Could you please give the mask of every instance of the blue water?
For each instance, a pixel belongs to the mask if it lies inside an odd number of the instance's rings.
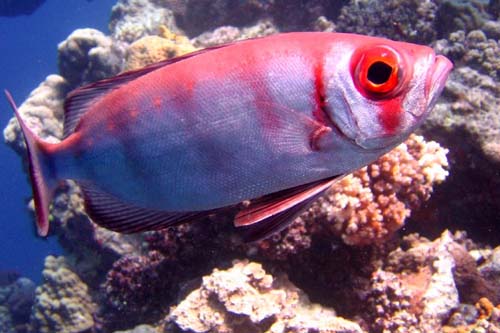
[[[107,33],[110,10],[117,0],[95,0],[91,2],[83,0],[49,0],[32,15],[12,18],[0,17],[0,89],[8,88],[19,105],[28,95],[48,74],[57,73],[57,44],[66,38],[74,29],[88,27],[95,28]],[[31,195],[31,190],[26,176],[22,170],[21,160],[6,144],[0,144],[0,195],[2,216],[0,220],[0,270],[12,269],[36,281],[40,281],[43,259],[49,254],[62,253],[54,238],[42,239],[36,236],[31,215],[26,208],[27,200]],[[12,115],[12,112],[1,94],[0,101],[0,123],[2,130]]]

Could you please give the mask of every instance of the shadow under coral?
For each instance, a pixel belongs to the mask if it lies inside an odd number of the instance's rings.
[[[448,156],[450,167],[450,175],[444,183],[436,187],[430,200],[419,210],[414,212],[402,231],[406,233],[417,232],[423,236],[432,239],[436,238],[445,228],[452,231],[461,230],[466,231],[469,238],[477,242],[489,244],[494,247],[500,244],[500,193],[500,162],[485,155],[481,149],[478,140],[462,127],[458,127],[450,130],[443,127],[436,127],[426,131],[426,137],[439,142],[450,150]]]

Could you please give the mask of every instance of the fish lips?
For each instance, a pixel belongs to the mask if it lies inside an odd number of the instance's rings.
[[[453,63],[446,57],[441,55],[437,55],[433,66],[428,75],[425,90],[428,101],[428,111],[434,106],[437,100],[444,88],[446,84],[447,79],[450,73],[453,68]]]

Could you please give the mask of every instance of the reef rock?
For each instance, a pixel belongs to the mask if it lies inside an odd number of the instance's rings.
[[[216,28],[215,30],[206,32],[193,39],[193,44],[198,47],[207,47],[233,42],[233,41],[266,36],[278,33],[279,31],[278,27],[274,24],[272,20],[264,19],[259,21],[254,25],[242,28],[238,28],[233,26],[224,26]]]
[[[7,307],[0,305],[0,332],[7,333],[16,333],[9,309]]]
[[[191,43],[188,38],[182,35],[175,34],[165,28],[161,28],[161,36],[145,36],[134,42],[130,45],[127,51],[126,64],[125,69],[130,70],[137,69],[156,62],[183,55],[197,50]]]
[[[441,102],[437,104],[434,111],[425,125],[429,128],[440,126],[450,131],[459,128],[465,128],[473,138],[477,138],[485,154],[489,157],[500,162],[500,135],[498,129],[500,125],[500,117],[497,111],[500,106],[500,57],[500,46],[497,40],[487,38],[482,31],[477,30],[466,34],[462,31],[451,34],[449,40],[439,40],[435,47],[438,51],[454,59],[460,65],[452,73],[446,85]]]
[[[124,331],[116,331],[113,333],[158,333],[158,332],[154,327],[147,325],[139,325],[133,329]]]
[[[175,23],[173,12],[167,8],[161,1],[139,0],[119,0],[116,5],[112,7],[111,17],[109,26],[112,33],[113,38],[130,43],[148,35],[158,35],[160,31],[160,26],[166,26],[169,30],[177,32],[179,31]]]
[[[70,84],[72,88],[82,84],[92,82],[116,75],[122,70],[125,51],[125,47],[123,43],[114,40],[97,30],[88,28],[86,29],[78,29],[71,33],[69,37],[58,45],[58,58],[59,72]]]
[[[49,75],[37,88],[33,90],[25,101],[19,106],[19,113],[22,115],[25,122],[36,135],[49,142],[57,142],[62,136],[63,100],[69,89],[69,85],[65,79],[58,75]],[[3,132],[5,141],[9,145],[15,150],[20,153],[25,152],[25,143],[18,123],[16,118],[12,117]]]
[[[433,242],[415,242],[413,247],[407,250],[398,249],[389,255],[387,264],[383,270],[377,270],[372,279],[372,286],[368,300],[369,308],[367,312],[376,317],[371,321],[375,332],[439,332],[443,321],[448,318],[452,310],[459,305],[459,293],[455,284],[454,273],[456,266],[456,261],[452,253],[452,248],[456,244],[449,232],[444,232],[441,237]]]
[[[31,323],[35,331],[41,333],[76,333],[89,331],[94,325],[94,314],[96,310],[96,306],[92,301],[88,293],[88,288],[70,268],[67,264],[64,257],[58,257],[48,256],[45,261],[45,267],[43,271],[43,284],[37,287],[35,303],[33,309]]]
[[[180,304],[173,308],[170,314],[166,319],[168,325],[173,325],[184,332],[217,332],[221,333],[242,332],[266,332],[270,333],[287,332],[316,332],[321,333],[362,332],[357,324],[336,316],[335,311],[311,304],[304,293],[295,287],[284,277],[274,277],[266,273],[260,264],[243,261],[237,262],[227,270],[214,270],[211,275],[204,277],[201,287],[190,293]]]

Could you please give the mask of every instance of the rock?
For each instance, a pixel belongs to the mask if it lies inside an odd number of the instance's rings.
[[[165,7],[160,1],[140,0],[119,0],[116,5],[112,7],[111,17],[109,26],[112,33],[113,38],[130,43],[148,35],[158,35],[160,32],[160,26],[166,26],[170,31],[179,32],[174,20],[173,12]]]
[[[122,70],[125,51],[125,44],[113,40],[98,30],[88,28],[86,29],[78,29],[71,33],[69,37],[58,45],[58,58],[59,72],[69,83],[72,88],[83,84],[92,82],[116,75]]]
[[[45,267],[43,271],[43,284],[37,287],[35,303],[33,309],[31,323],[36,332],[41,333],[53,333],[84,332],[93,328],[94,324],[94,314],[96,311],[96,307],[88,293],[88,288],[70,268],[67,264],[64,257],[58,257],[48,256],[45,261]]]
[[[158,36],[145,36],[134,42],[130,46],[127,51],[125,70],[130,70],[137,69],[153,63],[183,55],[197,50],[185,36],[171,33],[169,30],[163,29],[162,37]]]
[[[147,325],[140,325],[130,330],[122,331],[116,331],[113,333],[158,333],[158,332],[154,327]]]
[[[19,106],[19,111],[25,122],[36,135],[49,142],[57,142],[62,136],[63,102],[65,96],[69,89],[69,85],[65,79],[58,75],[49,75],[37,88],[32,91],[26,100]],[[16,118],[12,117],[9,122],[3,133],[5,142],[18,152],[24,154],[25,148],[24,140],[18,123]]]
[[[266,273],[260,264],[243,261],[236,261],[232,267],[227,270],[221,270],[215,269],[212,274],[204,277],[201,287],[192,292],[179,304],[173,308],[170,314],[166,319],[167,325],[174,325],[184,332],[218,332],[222,333],[243,332],[266,332],[270,333],[301,332],[334,333],[362,332],[360,328],[356,323],[337,317],[334,310],[311,304],[304,293],[291,284],[286,277],[274,277]]]

